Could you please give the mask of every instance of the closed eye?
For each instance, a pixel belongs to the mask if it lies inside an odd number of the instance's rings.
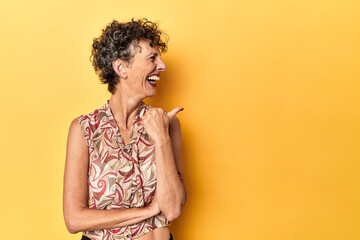
[[[156,52],[155,54],[150,57],[151,61],[154,62],[157,56]]]

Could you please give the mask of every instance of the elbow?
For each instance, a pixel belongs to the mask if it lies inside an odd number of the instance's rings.
[[[162,206],[163,205],[159,205],[162,212],[165,216],[165,218],[169,221],[173,221],[177,219],[181,215],[183,206],[184,206],[187,200],[187,194],[185,190],[184,193],[178,198],[174,201],[168,200],[166,201],[167,203],[172,202],[174,203],[165,207],[165,205],[163,209]]]
[[[70,234],[75,234],[79,232],[81,232],[76,230],[76,229],[69,226],[67,226],[67,229]]]
[[[186,199],[181,203],[183,204],[179,204],[177,207],[173,206],[174,207],[170,210],[166,212],[164,212],[164,214],[167,220],[172,221],[173,221],[179,217],[180,217],[180,216],[182,212],[182,208],[185,203]]]
[[[65,224],[67,229],[70,234],[75,234],[81,232],[82,230],[80,226],[79,222],[74,214],[65,214],[64,218],[65,220]]]
[[[72,222],[66,221],[65,220],[65,224],[67,229],[70,234],[75,234],[79,232],[74,225],[75,224],[70,223]]]
[[[181,210],[174,210],[172,211],[168,213],[167,212],[166,218],[167,220],[172,221],[173,221],[178,218],[181,214]]]
[[[71,219],[67,219],[66,221],[65,219],[65,224],[67,229],[70,234],[75,234],[81,231],[77,226],[76,222],[73,222],[75,221]]]
[[[181,202],[178,206],[178,207],[173,208],[172,210],[168,212],[166,216],[167,220],[172,221],[173,221],[179,217],[180,217],[180,216],[182,212],[182,208],[185,204],[185,203],[187,200],[187,196],[186,191],[184,195],[184,196]]]

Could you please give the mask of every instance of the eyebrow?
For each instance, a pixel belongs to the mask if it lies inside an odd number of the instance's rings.
[[[153,53],[148,54],[147,57],[148,57],[154,54],[156,57],[158,54],[153,52]]]

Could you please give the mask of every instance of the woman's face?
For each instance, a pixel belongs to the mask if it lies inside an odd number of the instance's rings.
[[[136,53],[132,60],[131,64],[127,68],[127,77],[126,81],[132,96],[136,96],[142,99],[155,96],[156,92],[156,86],[160,78],[160,73],[166,70],[166,66],[161,57],[158,47],[150,47],[150,41],[139,41],[140,48],[135,48]]]

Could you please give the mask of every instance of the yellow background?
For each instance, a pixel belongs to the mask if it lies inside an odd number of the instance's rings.
[[[181,217],[172,223],[172,232],[177,240],[183,239],[300,240],[306,239],[349,240],[360,239],[360,111],[360,1],[311,0],[291,1],[283,0],[161,1],[38,1],[8,1],[0,0],[0,72],[1,136],[0,213],[1,239],[47,240],[80,239],[82,234],[71,235],[67,232],[62,215],[62,195],[66,140],[70,122],[78,115],[89,112],[103,105],[110,96],[105,85],[101,85],[91,66],[89,59],[92,40],[111,19],[125,20],[142,17],[157,20],[170,36],[169,51],[163,57],[168,67],[159,84],[156,97],[146,102],[168,110],[181,105],[185,110],[178,114],[182,124],[184,170],[189,198]]]

